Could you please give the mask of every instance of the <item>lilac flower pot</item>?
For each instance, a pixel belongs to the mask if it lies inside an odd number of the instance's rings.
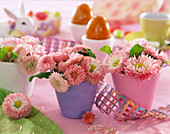
[[[134,78],[132,77],[126,76],[122,74],[118,74],[114,73],[112,75],[113,82],[115,89],[121,93],[123,95],[137,104],[137,105],[142,107],[148,110],[150,110],[152,105],[155,92],[159,78],[160,74],[153,75],[150,80],[146,80],[142,81]]]
[[[90,83],[84,82],[83,82],[78,85],[74,85],[70,86],[68,91],[64,93],[62,93],[56,92],[57,97],[62,115],[69,118],[76,119],[82,118],[83,114],[87,111],[91,111],[92,109],[93,104],[96,93],[97,87],[97,85],[94,85]]]

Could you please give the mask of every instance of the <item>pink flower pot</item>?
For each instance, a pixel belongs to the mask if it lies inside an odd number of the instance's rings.
[[[159,79],[160,74],[153,75],[150,80],[146,80],[142,81],[134,78],[132,77],[126,76],[122,74],[119,74],[113,73],[112,76],[114,86],[117,91],[118,91],[123,95],[137,104],[137,105],[142,107],[148,110],[150,110],[152,106],[154,96],[156,87]]]

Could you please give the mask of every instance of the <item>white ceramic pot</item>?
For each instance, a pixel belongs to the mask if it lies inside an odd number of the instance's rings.
[[[23,93],[27,95],[29,98],[32,94],[32,92],[34,85],[35,80],[34,78],[32,82],[29,82],[29,76],[23,73],[18,64],[17,63],[13,63],[1,62],[0,65],[0,87],[4,88],[10,91],[19,93]]]
[[[82,42],[82,37],[85,33],[86,35],[86,25],[82,25],[74,24],[70,22],[68,24],[70,28],[71,33],[74,39],[79,42]]]
[[[90,47],[95,54],[97,59],[101,61],[102,62],[103,62],[107,55],[106,53],[99,51],[100,48],[106,45],[108,45],[112,48],[110,49],[113,49],[114,42],[114,38],[112,35],[109,39],[101,40],[94,40],[86,38],[86,35],[83,35],[82,38],[82,44],[86,46]]]

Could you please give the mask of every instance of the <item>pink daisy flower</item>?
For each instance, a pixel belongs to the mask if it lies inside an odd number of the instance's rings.
[[[71,47],[68,47],[61,49],[59,52],[67,54],[71,54],[71,52],[73,48]]]
[[[155,50],[157,49],[151,46],[146,46],[144,52],[144,54],[149,55],[155,58],[158,58],[158,50]]]
[[[88,53],[85,49],[84,51],[83,48],[87,49],[91,49],[90,48],[84,45],[78,45],[74,46],[70,52],[72,53],[75,52],[73,53],[78,53],[80,51]]]
[[[57,52],[53,54],[53,60],[57,63],[61,62],[62,60],[64,62],[68,60],[69,59],[69,55],[65,53]]]
[[[123,71],[123,63],[125,59],[122,53],[120,52],[115,52],[115,53],[107,57],[105,63],[105,67],[107,72],[114,73],[114,72],[119,73]]]
[[[81,66],[79,66],[76,64],[72,65],[70,65],[70,67],[65,71],[64,75],[67,80],[69,84],[74,85],[78,85],[85,80],[86,74],[84,70]]]
[[[167,61],[168,61],[168,56],[165,52],[161,51],[158,55],[158,60],[159,58],[162,62]]]
[[[86,112],[83,116],[82,120],[85,124],[89,124],[93,123],[95,119],[95,115],[91,112]]]
[[[49,76],[49,80],[51,85],[56,91],[61,92],[66,92],[68,90],[69,86],[68,82],[64,79],[63,79],[62,75],[56,72],[54,72]]]
[[[161,67],[160,67],[162,62],[160,60],[156,60],[152,58],[149,55],[149,57],[146,55],[142,55],[137,58],[136,57],[132,57],[128,59],[127,60],[124,64],[125,64],[124,70],[125,74],[125,75],[130,76],[132,76],[137,79],[144,80],[149,79],[155,74],[156,74],[160,73],[161,69]]]
[[[40,45],[36,45],[32,47],[32,51],[31,52],[32,54],[36,54],[42,56],[45,54],[46,54],[45,47]]]
[[[53,59],[53,55],[49,54],[47,55],[43,55],[45,56],[41,57],[38,63],[38,66],[37,66],[40,72],[46,72],[48,70],[54,70],[55,67],[56,69],[56,64],[54,60]]]
[[[6,47],[8,48],[9,47],[15,48],[18,44],[24,44],[24,43],[21,39],[17,38],[9,37],[11,38],[6,38],[2,40],[0,40],[0,44],[1,44]]]
[[[128,54],[129,54],[130,49],[135,45],[138,44],[143,47],[145,47],[149,44],[148,43],[145,39],[133,39],[135,40],[131,40],[126,43],[125,42],[125,46],[122,50]]]
[[[39,70],[38,71],[37,64],[38,66],[39,56],[37,55],[30,55],[32,56],[27,56],[23,58],[23,59],[19,64],[21,68],[21,69],[25,74],[29,75],[33,75],[37,74]]]
[[[18,62],[22,61],[22,60],[25,56],[29,55],[32,49],[32,46],[27,44],[20,44],[16,46],[13,51],[14,52],[17,54],[17,60]]]
[[[100,63],[101,62],[91,57],[86,57],[82,60],[81,65],[85,70],[87,74],[86,77],[87,82],[89,82],[95,85],[99,83],[101,80],[102,82],[106,74],[106,72],[103,65]]]
[[[5,98],[3,103],[2,106],[3,113],[7,116],[9,117],[7,118],[17,119],[21,118],[26,117],[30,114],[31,110],[31,103],[29,99],[28,100],[27,96],[21,93],[13,93],[15,94],[11,94],[9,95]]]
[[[83,57],[83,55],[77,53],[73,53],[69,55],[69,59],[65,62],[59,62],[58,67],[59,72],[65,72],[67,68],[71,65],[79,63],[82,59]]]
[[[22,40],[28,44],[31,44],[32,46],[37,45],[41,44],[40,43],[39,39],[35,37],[27,35],[28,36],[25,36],[21,37],[21,41]]]

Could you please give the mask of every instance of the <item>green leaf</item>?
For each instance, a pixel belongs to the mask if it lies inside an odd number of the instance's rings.
[[[5,48],[2,44],[0,50],[0,59],[6,62],[7,60],[6,61],[7,55],[9,52],[6,48],[6,46]]]
[[[88,53],[80,51],[77,53],[84,55],[82,56],[87,56],[91,57],[96,58],[95,54],[93,53],[91,49],[82,48],[84,49],[82,50],[86,50]]]
[[[41,41],[40,44],[42,46],[44,42],[45,41]]]
[[[17,58],[17,54],[15,52],[11,52],[10,54],[11,58],[9,61],[10,62],[12,62],[12,60],[16,60]]]
[[[99,51],[104,52],[105,52],[109,55],[112,54],[112,51],[110,46],[108,45],[104,46],[99,49]]]
[[[40,79],[44,78],[48,79],[52,72],[42,72],[36,75],[34,75],[29,77],[29,81],[31,82],[34,77],[38,77]]]
[[[136,56],[137,58],[140,54],[141,56],[141,53],[146,49],[138,44],[137,44],[133,46],[130,51],[129,57]]]

